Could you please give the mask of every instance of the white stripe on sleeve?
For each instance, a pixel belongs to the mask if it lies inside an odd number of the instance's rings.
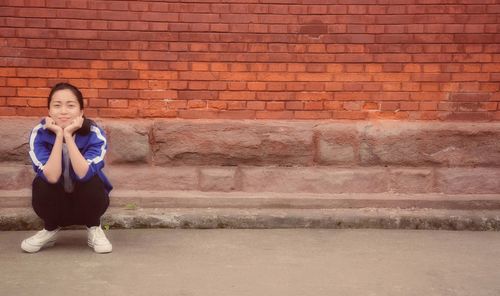
[[[29,154],[31,159],[35,166],[36,166],[40,169],[43,170],[43,165],[38,159],[35,152],[34,142],[40,128],[43,128],[43,125],[40,123],[33,129],[31,134],[29,143],[30,147],[30,149]]]

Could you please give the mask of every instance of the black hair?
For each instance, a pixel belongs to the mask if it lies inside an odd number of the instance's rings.
[[[47,107],[50,108],[50,103],[52,99],[53,95],[56,91],[68,89],[69,90],[75,95],[80,106],[81,111],[82,110],[84,109],[84,105],[83,96],[80,90],[72,84],[64,82],[60,82],[53,86],[48,97]]]

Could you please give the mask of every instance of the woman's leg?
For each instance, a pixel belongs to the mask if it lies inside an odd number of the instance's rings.
[[[96,175],[88,181],[83,183],[77,182],[72,196],[73,200],[73,212],[77,221],[80,222],[77,224],[84,224],[88,227],[100,225],[100,219],[107,209],[109,205],[109,197],[106,191],[103,183],[100,178]]]
[[[63,187],[59,184],[51,184],[38,177],[36,177],[33,182],[32,187],[32,205],[35,212],[44,222],[44,229],[51,231],[61,226],[61,218],[64,212],[68,210],[68,204]]]

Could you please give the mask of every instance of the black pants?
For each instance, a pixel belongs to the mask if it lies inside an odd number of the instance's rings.
[[[100,225],[100,219],[107,209],[109,205],[109,197],[104,187],[103,183],[98,176],[95,176],[87,182],[76,182],[73,193],[66,193],[62,184],[51,184],[38,177],[34,179],[32,186],[32,203],[35,213],[44,221],[46,230],[55,230],[58,226],[81,225],[85,225],[88,227]]]

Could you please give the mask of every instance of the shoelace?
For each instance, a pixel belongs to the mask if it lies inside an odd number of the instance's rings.
[[[40,238],[44,236],[45,236],[48,231],[44,229],[45,230],[42,230],[38,231],[34,237],[36,238]]]

